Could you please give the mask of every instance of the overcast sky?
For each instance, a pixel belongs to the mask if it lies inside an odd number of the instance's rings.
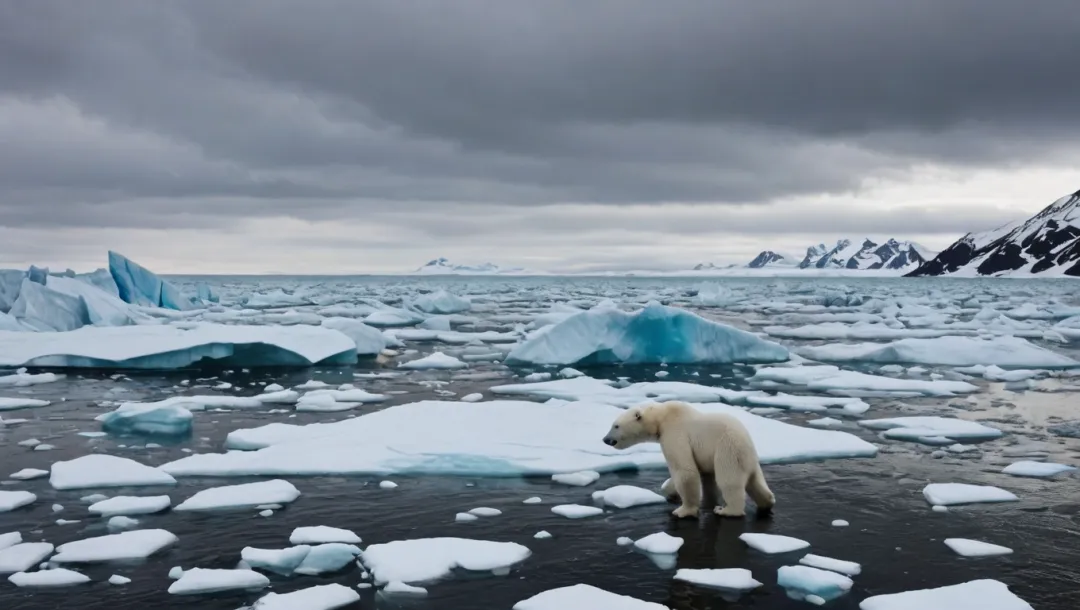
[[[638,0],[181,0],[13,0],[0,3],[0,266],[46,265],[84,270],[104,265],[110,247],[163,273],[360,273],[410,270],[439,255],[463,263],[487,262],[549,270],[687,268],[699,262],[745,262],[765,248],[802,254],[808,245],[848,236],[897,237],[940,249],[965,232],[988,229],[1036,211],[1080,185],[1080,79],[1080,13],[1075,0],[826,0],[804,1]]]

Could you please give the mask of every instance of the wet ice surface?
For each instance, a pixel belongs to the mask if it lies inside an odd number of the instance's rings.
[[[1075,405],[1080,382],[1068,376],[957,373],[954,367],[843,363],[841,369],[919,384],[841,379],[819,386],[748,383],[756,368],[743,365],[573,367],[596,379],[631,382],[679,382],[825,398],[855,394],[870,407],[864,415],[828,406],[826,414],[846,424],[837,428],[879,446],[877,457],[765,466],[765,474],[779,502],[771,518],[672,520],[668,503],[608,507],[594,493],[624,484],[657,492],[668,473],[660,469],[606,473],[585,488],[561,484],[546,476],[502,478],[392,475],[397,489],[380,489],[387,476],[178,477],[175,485],[54,489],[49,477],[3,482],[0,491],[31,491],[37,500],[0,516],[0,535],[19,531],[24,543],[64,544],[119,533],[91,511],[86,496],[171,496],[174,506],[209,488],[286,479],[302,493],[263,498],[281,505],[139,514],[133,531],[162,529],[179,539],[139,562],[64,563],[93,582],[58,588],[19,588],[0,577],[0,608],[24,610],[73,605],[86,610],[147,607],[190,608],[193,598],[168,595],[170,568],[236,570],[244,548],[288,550],[294,529],[322,525],[352,531],[364,541],[359,548],[405,540],[450,537],[521,544],[532,554],[504,571],[475,572],[457,569],[441,580],[421,584],[427,596],[382,597],[377,588],[356,589],[371,580],[353,560],[341,571],[313,576],[266,573],[271,585],[262,591],[232,591],[197,596],[199,608],[233,610],[265,597],[336,583],[360,594],[359,608],[509,608],[542,592],[583,583],[671,608],[722,608],[738,594],[673,579],[677,569],[748,569],[763,585],[741,595],[755,608],[808,608],[777,585],[778,568],[797,565],[807,553],[862,564],[851,590],[827,605],[852,610],[869,597],[995,578],[1039,610],[1072,609],[1071,585],[1080,575],[1080,546],[1071,543],[1080,524],[1075,470],[1048,479],[1010,476],[1001,470],[1020,461],[1080,465],[1080,439],[1048,431],[1080,429]],[[339,421],[419,400],[454,400],[476,393],[491,401],[493,386],[524,383],[527,375],[544,372],[559,380],[562,366],[507,368],[498,363],[507,350],[498,344],[470,345],[454,333],[506,332],[545,314],[556,299],[584,308],[607,298],[627,306],[656,299],[753,332],[765,326],[795,327],[836,321],[811,316],[884,315],[872,308],[815,304],[835,282],[786,280],[724,281],[748,300],[720,310],[692,306],[693,280],[398,279],[308,283],[312,295],[339,295],[321,304],[290,307],[299,316],[377,296],[391,304],[442,284],[453,294],[472,296],[474,310],[451,315],[450,341],[405,341],[397,355],[351,367],[278,370],[229,368],[155,373],[72,372],[50,383],[0,387],[0,396],[40,405],[0,413],[6,421],[27,420],[0,427],[0,479],[24,469],[41,469],[90,454],[110,454],[154,467],[195,454],[224,452],[228,433],[271,423],[302,424]],[[341,412],[309,412],[277,402],[240,410],[209,406],[194,412],[190,435],[154,436],[101,432],[96,416],[114,411],[123,402],[152,402],[179,395],[255,396],[275,382],[285,391],[310,381],[322,382],[324,391],[347,385],[388,399]],[[939,305],[927,311],[905,306],[894,318],[914,328],[947,329],[993,304],[1004,313],[1023,304],[1070,304],[1071,283],[844,279],[850,293],[889,299],[911,295]],[[938,434],[949,443],[882,437],[882,431],[855,425],[856,420],[915,416],[955,418],[1001,430],[1002,436],[980,441],[944,436],[958,429],[916,431]],[[1019,496],[1017,503],[953,505],[948,512],[933,512],[921,492],[931,482],[998,486]],[[669,568],[661,568],[641,549],[615,544],[621,536],[635,541],[660,531],[682,541]],[[790,536],[810,543],[810,548],[772,555],[750,549],[738,536],[747,532]],[[1043,340],[1059,320],[1023,319],[1013,326],[1034,344],[1076,360],[1072,344]],[[1013,549],[1012,554],[967,561],[942,542],[947,539],[987,541]],[[441,351],[469,365],[463,370],[407,370],[397,365]],[[976,393],[934,397],[918,389],[905,396],[900,389],[940,380],[977,385]],[[550,510],[559,505],[600,506],[602,514],[570,520]],[[786,410],[767,416],[800,426],[823,413]],[[856,339],[778,340],[787,347],[866,342],[863,333]],[[249,293],[254,285],[237,280],[213,288],[224,297]],[[502,513],[457,524],[454,516],[481,507]],[[42,452],[18,443],[30,438],[56,449]],[[1000,329],[1009,323],[982,313],[987,328]],[[122,587],[107,584],[112,574],[133,580]],[[290,292],[304,283],[279,280]],[[539,530],[551,533],[550,541],[533,538]],[[99,482],[122,473],[99,472]],[[852,525],[831,527],[838,516]],[[259,310],[265,318],[285,311]],[[58,517],[80,522],[57,525]]]

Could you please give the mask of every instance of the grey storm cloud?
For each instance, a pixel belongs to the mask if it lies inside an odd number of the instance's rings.
[[[457,0],[308,0],[160,0],[34,1],[0,3],[0,224],[12,227],[202,227],[259,216],[328,219],[437,213],[471,203],[477,214],[456,223],[504,222],[474,204],[503,207],[639,203],[760,204],[791,196],[852,192],[867,177],[901,176],[922,164],[1006,166],[1075,161],[1076,143],[1065,136],[1080,127],[1080,82],[1070,77],[1080,54],[1080,13],[1074,0],[1045,0],[1032,4],[1001,0],[839,0],[752,2],[709,0]],[[861,229],[873,212],[843,220],[810,213],[778,223],[799,230],[843,222]],[[926,228],[934,217],[885,218],[890,226]],[[559,231],[559,217],[539,215],[536,226]],[[963,232],[958,222],[938,218],[938,232]],[[673,218],[665,224],[693,232],[695,221]]]

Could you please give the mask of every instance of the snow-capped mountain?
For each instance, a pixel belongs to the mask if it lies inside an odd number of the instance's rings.
[[[765,250],[758,254],[746,267],[753,268],[776,267],[783,266],[793,266],[796,264],[794,258],[789,255],[779,253],[769,250]]]
[[[416,270],[414,273],[436,275],[487,275],[510,274],[521,274],[526,272],[524,268],[504,268],[489,262],[478,265],[466,265],[454,264],[444,257],[440,257],[430,261]]]
[[[1080,276],[1080,190],[1056,201],[1029,219],[1011,223],[993,230],[979,233],[969,233],[912,272],[908,276],[935,276],[953,274],[971,276],[999,276],[1017,274]]]
[[[913,242],[889,239],[880,243],[866,237],[856,239],[841,239],[831,248],[821,244],[808,248],[806,256],[798,266],[803,269],[837,269],[860,270],[913,270],[933,256],[932,252]]]
[[[696,265],[691,269],[694,271],[712,271],[716,270],[729,269],[737,266],[733,264],[723,265],[717,265],[711,262],[706,262],[704,263],[700,263]]]

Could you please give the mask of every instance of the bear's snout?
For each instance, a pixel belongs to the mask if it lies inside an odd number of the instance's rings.
[[[603,442],[608,445],[613,447],[618,443],[615,439],[610,436],[606,436],[603,438]]]

